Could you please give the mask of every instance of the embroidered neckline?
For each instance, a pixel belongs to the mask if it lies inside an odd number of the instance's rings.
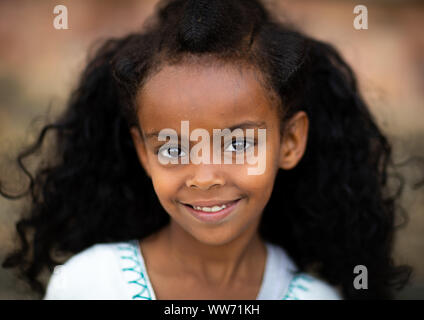
[[[127,282],[128,284],[133,285],[140,287],[140,291],[132,296],[132,299],[154,300],[149,288],[148,280],[145,274],[145,271],[142,265],[138,250],[137,245],[134,241],[128,242],[130,243],[121,244],[117,247],[121,254],[120,258],[123,260],[129,261],[133,263],[132,266],[122,268],[121,270],[128,273],[129,272],[133,273],[136,278]]]
[[[121,252],[120,259],[131,262],[132,264],[126,267],[120,269],[125,273],[132,273],[136,277],[126,282],[133,286],[135,285],[139,287],[139,291],[132,295],[132,299],[152,300],[154,299],[151,291],[149,287],[149,281],[147,277],[146,271],[143,265],[137,241],[134,240],[127,243],[118,244],[117,249]],[[282,299],[283,300],[299,300],[297,294],[300,290],[305,292],[310,290],[299,282],[303,280],[310,283],[314,279],[305,273],[301,273],[294,276],[291,280],[287,289],[286,293]],[[263,290],[264,282],[263,282],[259,291],[257,298],[260,296],[260,292]],[[271,250],[267,251],[269,255]]]
[[[296,293],[300,290],[304,291],[305,292],[309,291],[309,289],[303,285],[298,282],[301,280],[303,280],[309,283],[313,281],[313,278],[306,274],[302,273],[294,276],[291,280],[289,286],[285,295],[282,299],[283,300],[299,300],[299,299]]]

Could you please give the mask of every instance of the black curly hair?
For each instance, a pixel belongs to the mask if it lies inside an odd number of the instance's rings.
[[[307,149],[299,164],[293,170],[279,170],[270,200],[264,211],[259,230],[264,239],[284,247],[301,269],[315,272],[329,283],[341,287],[344,299],[393,298],[394,290],[401,288],[408,282],[411,270],[408,266],[395,266],[392,257],[398,194],[389,195],[388,170],[391,164],[391,146],[377,125],[359,92],[355,75],[334,47],[330,44],[312,39],[289,24],[276,20],[259,0],[169,0],[159,2],[156,14],[147,20],[141,31],[124,37],[105,41],[90,60],[69,100],[66,110],[56,121],[45,126],[36,142],[19,155],[18,164],[30,180],[29,189],[15,197],[0,188],[1,194],[8,198],[31,197],[31,206],[16,226],[20,242],[19,249],[10,253],[3,263],[3,268],[16,267],[36,291],[43,295],[45,289],[39,278],[45,268],[51,271],[59,263],[54,255],[58,253],[76,254],[94,244],[141,239],[157,231],[169,222],[169,216],[161,206],[153,189],[151,181],[140,164],[129,131],[130,127],[137,125],[135,95],[140,88],[161,66],[201,56],[230,63],[248,63],[260,70],[268,90],[279,98],[282,106],[281,129],[294,113],[304,109],[310,120]],[[54,140],[44,162],[31,174],[22,161],[39,150],[49,131],[53,134]],[[355,265],[366,265],[369,281],[367,290],[355,290],[353,286],[353,270]]]

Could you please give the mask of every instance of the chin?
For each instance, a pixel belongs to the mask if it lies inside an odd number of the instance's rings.
[[[225,245],[231,242],[239,236],[239,234],[234,232],[234,228],[226,228],[229,226],[222,226],[214,229],[209,228],[205,228],[202,230],[197,229],[197,230],[189,232],[191,236],[199,242],[206,245],[215,246],[220,246]]]

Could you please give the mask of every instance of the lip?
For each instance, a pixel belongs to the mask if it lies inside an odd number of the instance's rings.
[[[242,198],[235,200],[225,202],[228,203],[232,203],[228,207],[218,212],[207,212],[196,210],[187,204],[181,203],[187,211],[197,219],[203,222],[212,223],[217,223],[221,221],[231,214],[238,207],[240,202]],[[219,202],[215,201],[211,203],[209,206],[217,205],[226,203],[223,201]],[[197,202],[192,204],[200,207],[197,203],[209,203],[207,202]],[[205,206],[207,205],[202,205]]]
[[[195,206],[206,207],[221,206],[225,204],[225,205],[235,201],[239,200],[241,199],[236,199],[234,200],[209,200],[205,201],[187,202],[181,202],[182,204],[187,205]]]

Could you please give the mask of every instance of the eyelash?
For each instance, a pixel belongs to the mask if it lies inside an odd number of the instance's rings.
[[[245,138],[243,139],[235,139],[229,144],[228,144],[227,148],[235,143],[239,143],[243,141],[244,145],[249,144],[251,144],[251,146],[246,147],[242,150],[246,150],[251,147],[257,145],[257,142],[255,138],[253,141],[249,141]],[[166,149],[164,149],[164,151],[166,150],[173,149],[177,149],[180,151],[182,151],[182,149],[179,144],[179,146],[177,147],[169,147]],[[157,155],[158,155],[161,149],[161,147],[159,147],[155,149],[154,153]],[[235,150],[231,152],[237,152],[237,150]]]

